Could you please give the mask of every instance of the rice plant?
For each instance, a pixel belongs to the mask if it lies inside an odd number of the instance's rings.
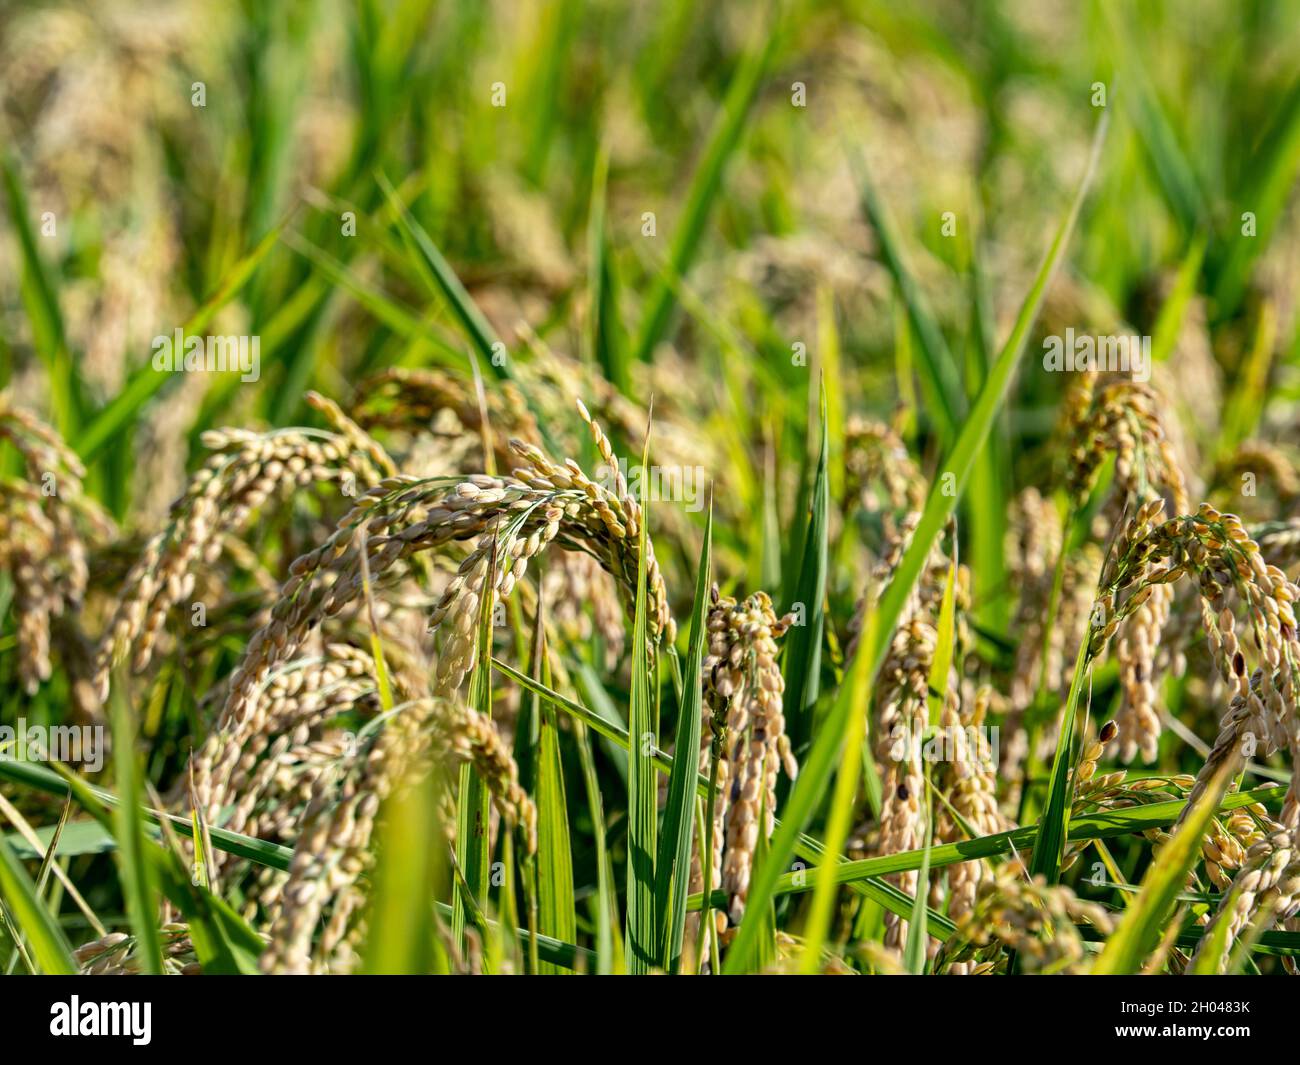
[[[1300,200],[1300,23],[1289,4],[985,4],[780,1],[750,5],[322,0],[227,4],[105,1],[92,6],[17,5],[0,23],[0,958],[6,973],[862,974],[1294,973],[1300,949],[1300,584]]]

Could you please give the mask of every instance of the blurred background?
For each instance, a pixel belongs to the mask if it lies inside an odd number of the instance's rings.
[[[464,347],[443,305],[426,291],[385,214],[382,173],[451,263],[487,318],[524,363],[531,343],[597,366],[634,401],[683,392],[720,439],[757,439],[766,420],[789,458],[802,453],[810,372],[786,356],[801,341],[818,361],[819,298],[838,330],[842,404],[886,413],[913,400],[910,374],[899,375],[895,291],[845,146],[858,149],[958,363],[970,336],[970,285],[979,284],[989,342],[1000,344],[1084,163],[1099,83],[1114,117],[1099,177],[1044,324],[1100,329],[1112,320],[1147,335],[1181,267],[1191,270],[1193,294],[1177,343],[1191,427],[1204,447],[1251,346],[1260,306],[1269,306],[1268,419],[1291,420],[1298,237],[1293,191],[1300,150],[1299,11],[1293,3],[733,3],[489,3],[292,0],[282,3],[5,3],[0,21],[0,97],[8,206],[0,230],[0,380],[74,439],[148,360],[150,339],[186,321],[272,233],[274,242],[210,330],[261,336],[262,378],[234,389],[197,374],[162,385],[95,449],[101,490],[117,515],[159,516],[179,488],[196,429],[224,420],[286,424],[305,417],[302,392],[313,385],[339,397],[375,367],[455,364]],[[1013,413],[1016,431],[1034,436],[1050,429],[1053,381],[1027,374]],[[590,330],[593,212],[604,215],[597,239],[601,329]],[[924,442],[931,420],[921,404],[906,427]],[[763,411],[734,400],[765,382]],[[356,237],[343,236],[343,212],[356,212]],[[1254,215],[1255,236],[1240,240],[1245,211]],[[40,267],[26,259],[28,229]]]
[[[6,405],[46,420],[85,466],[85,494],[104,519],[88,540],[89,590],[47,683],[25,685],[15,654],[0,655],[0,720],[60,721],[87,705],[88,647],[102,636],[130,567],[206,457],[206,430],[326,425],[316,389],[380,434],[408,472],[460,474],[511,461],[501,441],[513,432],[593,467],[594,449],[574,403],[585,401],[624,455],[639,455],[653,398],[652,461],[702,473],[714,489],[714,571],[725,591],[765,589],[783,610],[796,594],[825,394],[831,504],[825,675],[839,672],[868,576],[938,467],[1004,343],[1081,180],[1098,122],[1109,118],[1095,179],[1007,400],[962,500],[957,542],[971,569],[972,679],[992,679],[1022,712],[1035,700],[1024,657],[1035,658],[1054,548],[1034,540],[1036,506],[1061,525],[1050,498],[1071,480],[1070,375],[1043,372],[1043,337],[1074,333],[1149,337],[1155,405],[1193,507],[1204,498],[1239,513],[1295,573],[1300,336],[1296,313],[1300,258],[1300,3],[1221,0],[978,2],[503,2],[499,0],[332,0],[2,3],[0,16],[0,390]],[[252,524],[213,571],[214,624],[199,634],[173,618],[167,665],[134,689],[152,782],[172,787],[292,559],[317,544],[346,503],[301,492],[274,519]],[[577,672],[587,700],[626,705],[619,605],[593,567],[560,590],[616,647],[584,646]],[[259,338],[259,377],[154,371],[151,342],[178,329]],[[697,507],[656,506],[650,524],[678,618],[688,613],[705,515]],[[1184,727],[1209,740],[1222,709],[1219,690],[1171,679]],[[1061,646],[1034,708],[1050,724],[1076,648]],[[11,579],[0,571],[0,651],[23,647]],[[593,891],[595,830],[585,825],[576,863],[579,893]],[[1096,568],[1080,578],[1071,639],[1084,632]],[[116,883],[92,865],[92,903],[120,907]],[[1161,762],[1185,769],[1183,736],[1164,735]],[[0,476],[21,477],[23,455],[0,443]],[[1098,706],[1120,698],[1115,670],[1098,680]],[[1080,524],[1079,539],[1102,545],[1108,531]],[[403,403],[431,423],[411,433]],[[612,702],[591,666],[607,665]],[[422,400],[402,382],[425,373]],[[485,408],[498,441],[480,433]],[[619,762],[601,757],[606,785]]]
[[[1005,625],[1004,512],[1016,491],[1058,476],[1063,450],[1051,438],[1069,375],[1039,373],[1039,337],[1065,331],[1152,336],[1158,390],[1196,501],[1216,485],[1247,438],[1268,438],[1274,494],[1235,502],[1257,520],[1289,518],[1297,490],[1285,450],[1296,444],[1300,10],[1292,3],[731,3],[576,3],[290,0],[282,3],[5,3],[0,21],[0,112],[5,212],[0,218],[0,381],[15,404],[48,419],[86,463],[89,491],[129,533],[154,530],[202,457],[199,436],[208,427],[320,424],[302,397],[312,387],[347,404],[363,382],[390,368],[444,368],[466,382],[474,369],[522,391],[556,449],[589,454],[572,401],[581,396],[610,424],[619,448],[639,450],[649,397],[658,404],[658,460],[704,470],[719,499],[718,560],[726,579],[780,592],[794,559],[816,441],[817,382],[826,379],[833,493],[846,495],[845,442],[857,414],[888,422],[929,474],[1003,341],[1084,168],[1088,141],[1103,111],[1112,119],[1093,190],[967,504],[982,516],[962,531],[977,556],[975,610]],[[259,337],[260,379],[152,371],[151,338],[202,321],[209,333]],[[496,366],[475,323],[467,327],[398,216],[414,222],[509,354]],[[662,520],[693,559],[702,516],[666,507]],[[862,589],[851,566],[831,573],[832,592],[850,602]]]
[[[1195,501],[1232,469],[1241,442],[1258,436],[1283,449],[1296,445],[1300,9],[1293,3],[733,3],[577,3],[291,0],[282,3],[104,2],[87,4],[5,3],[0,21],[0,117],[5,211],[0,217],[0,381],[14,404],[49,420],[87,465],[87,488],[129,534],[153,532],[203,456],[203,429],[321,424],[303,397],[313,387],[347,405],[382,370],[442,368],[466,383],[474,369],[521,392],[557,451],[590,457],[572,400],[581,397],[608,423],[622,453],[638,452],[651,395],[659,418],[656,460],[703,472],[718,496],[717,556],[723,579],[787,594],[816,446],[817,382],[826,379],[833,493],[840,502],[857,484],[843,469],[856,415],[889,423],[929,475],[1001,346],[1085,166],[1088,142],[1103,111],[1112,119],[1097,178],[966,506],[980,617],[1002,628],[1009,617],[1003,549],[1007,503],[1021,488],[1059,478],[1063,452],[1053,434],[1070,375],[1040,373],[1040,337],[1064,332],[1152,336],[1154,376]],[[152,371],[151,339],[202,320],[208,333],[259,337],[260,379]],[[509,354],[498,367],[438,284],[397,212],[417,225]],[[1275,492],[1234,503],[1256,520],[1289,518],[1297,490],[1286,453],[1269,452]],[[666,565],[695,557],[702,515],[664,507]],[[832,571],[831,592],[851,604],[863,582],[858,565]],[[444,467],[468,470],[463,443],[452,426]]]

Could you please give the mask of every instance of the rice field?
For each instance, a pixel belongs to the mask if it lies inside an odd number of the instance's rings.
[[[777,0],[732,4],[436,0],[12,3],[0,22],[0,965],[7,974],[1294,974],[1300,950],[1300,585],[1300,8],[1291,2],[995,3]]]

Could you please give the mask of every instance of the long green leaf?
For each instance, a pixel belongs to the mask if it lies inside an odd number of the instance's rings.
[[[777,935],[775,903],[773,898],[762,900],[747,900],[744,919],[756,930],[755,969],[760,972],[768,971],[777,959]],[[761,868],[770,858],[767,834],[760,830],[755,846],[754,863],[755,870]],[[766,806],[768,792],[761,788],[757,823],[762,826],[767,820]]]
[[[984,446],[996,416],[1006,396],[1031,329],[1047,291],[1064,254],[1098,162],[1109,122],[1105,113],[1095,131],[1084,175],[1005,343],[974,406],[947,458],[939,468],[939,475],[930,492],[912,540],[880,601],[881,625],[873,651],[873,677],[894,634],[897,621],[935,541],[956,506],[977,455]]]
[[[617,750],[628,751],[631,745],[627,730],[585,707],[542,685],[498,659],[493,659],[493,667],[526,690],[537,694],[607,738]],[[867,876],[847,880],[851,889],[905,918],[912,913],[912,899],[878,878]],[[818,840],[799,832],[794,849],[800,857],[819,864],[824,858],[825,848]],[[652,755],[656,770],[670,773],[675,760],[656,748]],[[932,910],[929,919],[931,926],[951,931],[951,923]],[[710,790],[707,778],[701,774],[696,777],[698,795],[707,798]],[[686,910],[699,909],[700,899],[697,893],[689,898]],[[729,900],[719,891],[714,897],[715,904],[724,908]],[[803,879],[804,873],[791,873],[791,879]],[[1170,821],[1177,814],[1169,814]]]
[[[1184,322],[1187,310],[1196,291],[1196,284],[1205,255],[1207,243],[1206,234],[1202,233],[1190,240],[1169,294],[1162,305],[1152,331],[1152,364],[1162,363],[1168,360],[1173,353]]]
[[[699,166],[694,175],[677,228],[669,262],[671,273],[683,278],[688,275],[701,241],[712,208],[721,191],[727,163],[738,148],[745,124],[780,37],[779,26],[763,27],[760,43],[742,61],[730,84],[723,107]],[[672,288],[660,278],[647,302],[635,351],[635,359],[650,361],[656,346],[666,333],[676,302]]]
[[[988,441],[976,459],[965,500],[972,566],[973,592],[972,612],[977,624],[996,632],[1006,632],[1010,624],[1011,597],[1007,595],[1007,561],[1004,554],[1007,525],[1007,506],[1012,474],[1006,417],[1004,411],[995,421]],[[993,358],[993,312],[980,242],[972,240],[968,255],[971,314],[966,349],[966,390],[971,403],[977,398]]]
[[[937,625],[936,644],[929,675],[928,712],[928,724],[932,729],[940,725],[951,677],[950,673],[954,652],[955,607],[957,576],[957,560],[954,543],[954,555],[950,562]]]
[[[515,935],[526,944],[536,944],[538,948],[538,956],[545,962],[576,971],[590,971],[596,959],[594,953],[588,949],[524,929],[514,929]],[[450,918],[452,908],[444,903],[439,902],[434,904],[436,910],[445,919]],[[489,929],[497,927],[496,923],[490,920],[485,923]]]
[[[1261,933],[1252,945],[1252,951],[1263,955],[1296,957],[1300,955],[1300,933],[1273,930]],[[1198,927],[1181,929],[1174,940],[1178,947],[1190,950],[1197,949],[1204,936],[1204,930]],[[1099,929],[1090,925],[1076,926],[1082,938],[1091,942],[1105,943],[1106,937]],[[1204,975],[1199,969],[1195,970],[1189,968],[1188,975]],[[1206,950],[1212,952],[1213,944]]]
[[[77,776],[66,777],[44,766],[0,759],[0,777],[60,797],[71,791],[79,803],[91,813],[101,807],[117,807],[119,799],[108,791],[93,787]],[[213,845],[222,851],[272,869],[288,871],[292,858],[292,848],[215,827],[209,827]],[[149,823],[158,824],[165,820],[179,836],[192,837],[193,825],[189,818],[142,808],[141,814]]]
[[[436,970],[436,932],[430,900],[435,894],[446,861],[441,861],[443,828],[439,817],[436,774],[432,774],[393,791],[384,805],[380,831],[381,845],[373,879],[361,972],[371,974],[424,974]]]
[[[837,706],[832,716],[845,715],[849,723],[847,730],[849,741],[843,744],[827,826],[824,853],[818,866],[812,906],[805,927],[805,944],[801,967],[805,973],[817,972],[821,953],[832,918],[837,885],[829,871],[838,861],[850,831],[862,761],[858,745],[853,742],[853,737],[864,735],[870,698],[867,657],[860,650],[863,643],[867,643],[877,622],[874,610],[868,605],[862,631],[867,639],[859,641],[859,651],[853,657],[837,696]]]
[[[1206,215],[1205,199],[1196,173],[1181,143],[1170,113],[1146,75],[1146,60],[1133,45],[1136,35],[1118,16],[1112,19],[1112,32],[1124,57],[1122,84],[1116,89],[1127,105],[1127,111],[1134,125],[1168,206],[1184,233],[1191,235]],[[1108,15],[1114,15],[1118,8],[1102,5]]]
[[[574,731],[584,778],[594,838],[597,882],[596,907],[596,972],[600,975],[609,975],[623,968],[623,952],[617,919],[617,901],[614,885],[613,869],[609,854],[604,806],[589,734],[585,726],[575,721]]]
[[[1224,918],[1232,912],[1240,893],[1240,886],[1234,882],[1220,904],[1220,911],[1223,915],[1210,926],[1206,933],[1210,939],[1199,947],[1197,954],[1187,968],[1187,975],[1218,975],[1226,961],[1230,947],[1230,934],[1233,922]]]
[[[925,831],[922,864],[918,874],[913,912],[909,920],[904,951],[904,964],[911,975],[924,975],[927,958],[927,909],[925,902],[930,890],[930,856],[933,832],[933,806],[929,779],[930,767],[927,761],[923,766],[926,779]]]
[[[608,380],[625,395],[630,395],[632,386],[627,345],[618,308],[618,281],[606,229],[606,201],[609,158],[607,149],[602,146],[598,153],[593,181],[588,222],[588,295],[589,339],[592,355]]]
[[[879,623],[873,644],[858,651],[871,654],[869,674],[873,684],[902,612],[935,541],[955,507],[976,456],[987,439],[1048,286],[1062,257],[1098,160],[1108,122],[1104,115],[1095,134],[1085,174],[1068,212],[1050,248],[1005,345],[930,494],[911,543],[878,604]],[[850,720],[847,705],[829,714],[810,752],[784,810],[784,818],[772,841],[772,860],[754,874],[749,898],[763,904],[775,891],[782,872],[794,852],[797,837],[807,825],[828,782]],[[750,964],[757,931],[748,931],[743,920],[727,956],[726,971],[745,971]]]
[[[289,248],[312,263],[326,279],[343,289],[380,322],[401,336],[425,342],[434,350],[440,361],[462,370],[469,370],[469,362],[463,353],[449,344],[444,336],[411,309],[357,276],[348,266],[298,234],[287,234],[283,240]]]
[[[897,287],[912,328],[920,341],[920,370],[930,408],[937,419],[940,439],[946,443],[953,441],[964,412],[965,400],[957,364],[919,283],[907,264],[899,237],[875,187],[859,148],[852,142],[846,142],[850,162],[858,188],[863,211],[879,242],[881,256]]]
[[[435,771],[405,787],[393,788],[382,809],[380,857],[375,871],[365,946],[361,955],[361,972],[373,974],[420,974],[446,970],[446,959],[428,901],[437,894],[443,866],[441,844],[442,826],[438,811],[438,786],[442,775]],[[376,614],[368,555],[367,533],[364,522],[358,534],[361,563],[361,590],[382,713],[394,713],[393,692]]]
[[[1199,856],[1203,837],[1233,777],[1235,767],[1230,763],[1223,766],[1168,842],[1161,848],[1143,880],[1138,896],[1127,908],[1092,969],[1096,975],[1118,975],[1139,973],[1143,962],[1158,943],[1176,896],[1184,887],[1187,874]]]
[[[70,975],[77,972],[77,966],[72,954],[71,947],[57,922],[37,895],[35,884],[14,853],[7,839],[0,835],[0,892],[20,931],[26,938],[42,971],[48,974]]]
[[[548,704],[543,705],[540,696],[532,692],[533,712],[539,724],[536,797],[538,812],[538,929],[540,933],[565,941],[575,941],[577,931],[574,892],[574,879],[565,785],[555,709]],[[542,600],[539,592],[533,654],[533,668],[539,682],[550,683]],[[559,973],[559,967],[546,963],[541,972]]]
[[[175,906],[185,920],[196,955],[204,972],[213,975],[253,974],[258,972],[257,959],[265,944],[263,939],[222,899],[214,895],[206,886],[194,882],[202,878],[192,875],[171,819],[163,819],[159,825],[166,847],[148,839],[143,839],[143,854],[145,861],[156,873],[162,894]],[[68,777],[74,795],[105,827],[112,822],[107,810],[92,797],[80,791],[81,783],[69,772]],[[195,847],[204,846],[201,840]]]
[[[112,729],[115,753],[116,782],[121,801],[115,812],[118,865],[128,912],[138,946],[138,955],[142,969],[147,974],[160,975],[163,970],[158,908],[160,898],[155,869],[146,858],[140,798],[142,788],[137,762],[135,724],[119,685],[115,685],[112,703]]]
[[[802,757],[810,738],[814,708],[820,689],[821,658],[825,624],[825,601],[828,564],[829,522],[829,441],[825,383],[820,390],[821,441],[803,542],[798,582],[788,609],[796,611],[796,620],[786,638],[785,665],[785,713],[788,733],[796,757]]]
[[[415,253],[415,260],[422,268],[421,272],[433,290],[441,294],[480,356],[491,367],[498,378],[506,379],[512,375],[509,361],[500,357],[506,350],[492,327],[430,236],[406,208],[389,182],[380,174],[379,181],[392,209],[400,223],[402,236]]]
[[[638,570],[632,638],[631,685],[629,705],[629,732],[634,744],[630,752],[628,786],[628,809],[627,900],[626,932],[629,973],[646,974],[657,962],[654,909],[657,826],[657,789],[652,751],[657,747],[650,687],[651,667],[648,655],[647,588],[648,515],[646,485],[647,477],[640,479],[641,519],[638,530]],[[649,426],[642,455],[642,470],[648,469]]]
[[[55,280],[39,251],[17,162],[8,151],[0,152],[0,174],[3,178],[9,218],[18,239],[22,268],[20,291],[31,328],[35,348],[46,364],[48,388],[56,427],[67,440],[75,436],[80,416],[81,393],[77,365],[70,352],[58,300]]]
[[[1070,688],[1060,723],[1057,746],[1051,771],[1046,805],[1038,826],[1038,831],[1030,866],[1032,875],[1042,875],[1050,884],[1059,881],[1073,792],[1071,770],[1078,711],[1089,668],[1088,645],[1089,632],[1080,645]]]
[[[420,274],[431,291],[441,296],[470,340],[478,356],[483,359],[498,380],[513,380],[516,375],[505,345],[498,336],[431,237],[408,210],[386,178],[381,173],[379,182],[400,225],[401,235]],[[538,407],[529,390],[523,389],[524,398],[537,420],[537,429],[543,441],[551,451],[557,453],[561,451],[548,428],[548,419]]]
[[[1229,220],[1230,243],[1227,257],[1218,273],[1214,290],[1219,314],[1225,316],[1236,310],[1246,289],[1252,265],[1257,257],[1266,249],[1292,194],[1300,164],[1300,79],[1283,98],[1275,118],[1261,140],[1260,149],[1243,170],[1248,179],[1234,201],[1241,210]],[[1240,214],[1248,211],[1255,216],[1255,235],[1243,234]]]
[[[664,942],[661,966],[667,971],[676,974],[680,966],[693,834],[697,768],[688,753],[700,750],[702,719],[702,692],[701,673],[711,581],[712,505],[710,501],[698,565],[687,656],[683,672],[683,689],[674,750],[687,754],[675,759],[670,773],[668,795],[656,871],[656,916],[659,936]]]
[[[854,884],[869,878],[877,878],[920,869],[929,855],[930,868],[938,868],[966,861],[989,858],[1015,852],[1019,853],[1032,846],[1037,832],[1037,826],[1030,826],[961,841],[887,855],[838,863],[832,871],[836,883]],[[1186,807],[1186,802],[1172,800],[1138,807],[1077,816],[1071,820],[1068,839],[1073,842],[1129,835],[1174,824]],[[1221,813],[1270,799],[1281,799],[1282,792],[1271,786],[1226,796],[1218,808]],[[805,892],[813,887],[803,872],[790,872],[779,876],[773,894],[779,895]],[[697,892],[688,898],[687,910],[697,910],[702,902]],[[714,904],[725,904],[725,896],[717,892]]]

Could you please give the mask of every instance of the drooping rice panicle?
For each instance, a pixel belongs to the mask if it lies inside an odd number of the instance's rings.
[[[757,592],[742,601],[720,595],[715,585],[706,623],[708,643],[702,667],[708,736],[717,722],[724,736],[718,767],[711,882],[729,895],[728,915],[734,924],[742,920],[759,834],[770,837],[775,819],[777,778],[781,770],[793,781],[798,770],[785,729],[783,710],[784,683],[777,661],[777,642],[793,620],[790,616],[777,619],[767,593]]]
[[[28,412],[14,405],[8,391],[0,392],[0,439],[9,441],[21,457],[24,479],[0,479],[0,569],[11,574],[17,623],[18,670],[25,694],[33,695],[52,673],[51,644],[61,642],[67,654],[61,658],[73,678],[73,695],[80,718],[95,717],[98,707],[85,682],[86,665],[80,616],[88,583],[88,543],[108,542],[117,532],[110,517],[83,492],[84,466],[53,429]]]
[[[305,972],[344,962],[335,952],[346,947],[350,925],[363,900],[356,881],[371,860],[368,847],[381,804],[396,788],[415,785],[428,770],[420,765],[430,758],[450,765],[469,760],[483,777],[502,816],[521,828],[528,852],[536,847],[536,809],[519,785],[516,765],[490,721],[455,699],[428,698],[398,707],[377,737],[355,756],[356,765],[342,767],[342,782],[326,775],[318,781],[301,826],[301,832],[270,934],[270,944],[260,963],[265,972]],[[328,906],[331,912],[314,949],[313,935]]]
[[[365,522],[367,562],[373,581],[419,553],[478,537],[429,616],[429,629],[442,636],[437,661],[437,688],[448,695],[455,693],[475,663],[474,622],[482,595],[505,599],[525,573],[530,560],[553,541],[566,549],[588,552],[617,579],[625,593],[635,585],[639,505],[629,497],[621,477],[612,491],[590,480],[573,461],[557,467],[535,447],[517,442],[514,450],[527,464],[510,477],[475,476],[455,483],[389,477],[361,498],[324,544],[297,559],[272,611],[271,622],[251,638],[242,666],[235,672],[217,728],[233,735],[246,728],[261,686],[274,666],[295,654],[313,625],[340,612],[360,595],[362,586],[360,547],[353,534]],[[673,640],[675,632],[662,579],[651,547],[647,566],[650,610],[655,637]],[[199,794],[210,807],[240,756],[238,744],[228,742],[198,777]],[[484,588],[490,558],[496,552],[494,588]],[[594,425],[598,447],[612,457],[612,449]]]
[[[1106,935],[1113,929],[1114,919],[1104,907],[1078,898],[1068,887],[1027,880],[1019,862],[1003,863],[995,876],[981,883],[974,908],[959,920],[954,944],[945,948],[945,956],[955,962],[976,961],[975,971],[997,964],[998,948],[1015,953],[1025,973],[1060,974],[1086,972],[1090,955],[1076,925],[1087,923]]]
[[[337,432],[290,430],[261,434],[240,430],[215,431],[204,434],[204,444],[214,453],[192,480],[185,494],[173,504],[169,526],[151,538],[124,583],[124,596],[115,610],[99,649],[95,682],[101,698],[106,698],[111,669],[129,654],[134,672],[147,668],[171,609],[193,594],[196,566],[213,564],[222,551],[224,532],[241,529],[268,500],[295,488],[317,483],[337,483],[345,495],[353,496],[393,472],[392,460],[330,401],[313,393],[310,400],[339,428]]]
[[[1184,477],[1169,440],[1158,397],[1152,388],[1137,382],[1122,380],[1099,387],[1086,410],[1081,408],[1082,388],[1071,398],[1079,406],[1067,418],[1075,443],[1069,455],[1067,490],[1076,508],[1087,498],[1104,458],[1114,454],[1116,499],[1110,513],[1113,521],[1120,514],[1166,496],[1175,514],[1187,513],[1189,505]],[[1120,760],[1128,762],[1139,756],[1147,763],[1154,761],[1162,728],[1159,716],[1160,693],[1156,690],[1157,656],[1175,590],[1166,585],[1155,587],[1142,604],[1134,609],[1115,647],[1125,696],[1117,717],[1121,738]]]
[[[223,4],[101,0],[94,5],[9,4],[0,20],[0,719],[0,966],[30,973],[717,972],[990,975],[1104,972],[1300,974],[1300,724],[1295,603],[1300,594],[1300,211],[1299,23],[1279,4],[998,4],[995,14],[954,4],[595,5],[492,4]],[[673,619],[690,604],[704,639],[700,676]]]

